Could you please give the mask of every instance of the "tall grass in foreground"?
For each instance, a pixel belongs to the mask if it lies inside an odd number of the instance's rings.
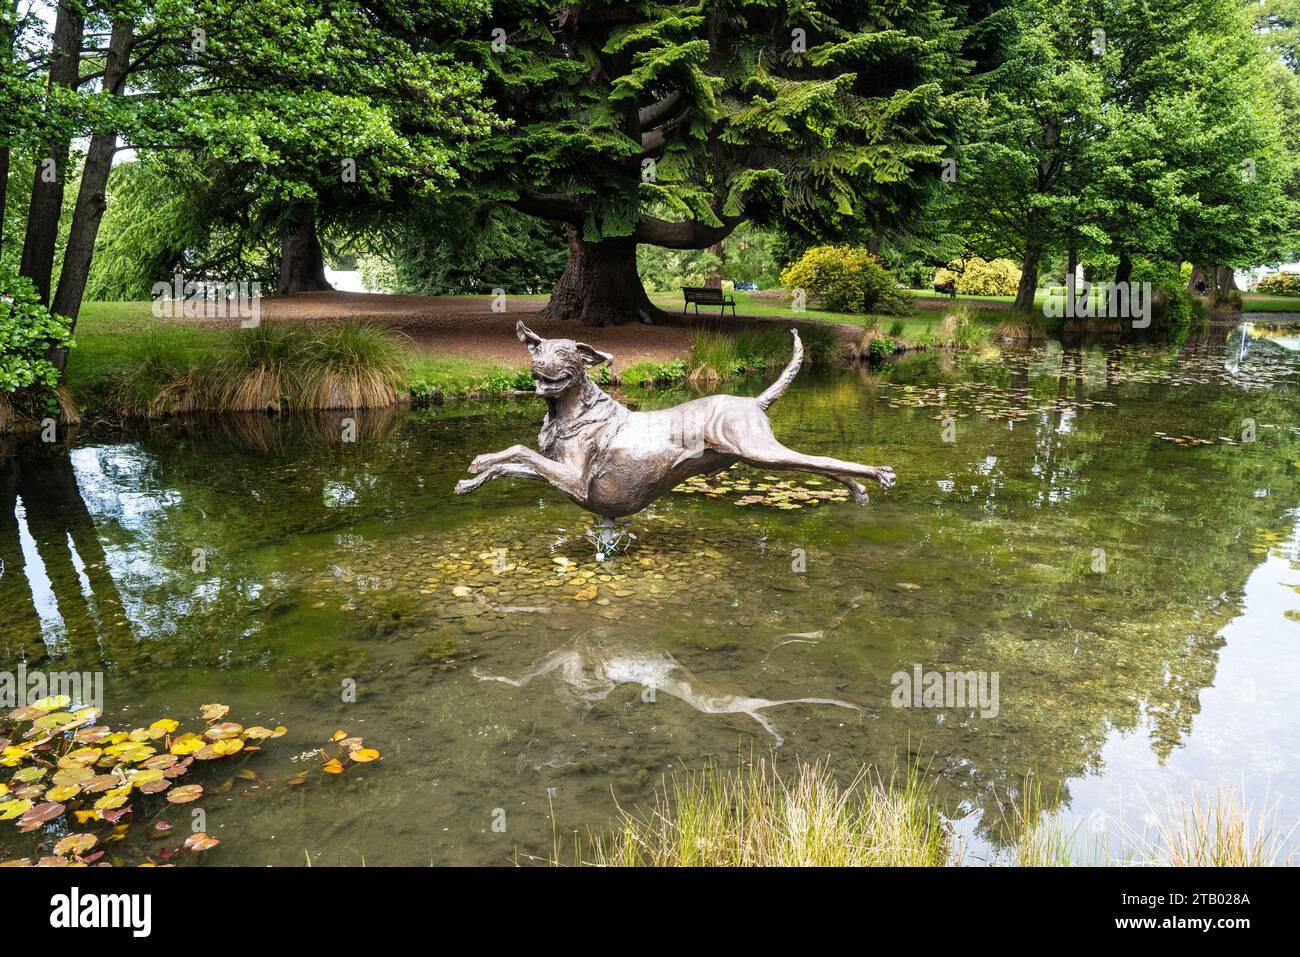
[[[764,760],[740,772],[724,773],[715,766],[673,778],[660,789],[653,811],[638,813],[622,810],[618,821],[608,834],[597,836],[579,851],[583,863],[605,866],[937,866],[948,860],[946,830],[928,799],[918,773],[889,782],[871,781],[864,770],[843,788],[824,765],[801,763],[792,774],[784,776]]]
[[[1147,806],[1146,828],[1139,833],[1126,826],[1093,834],[1081,824],[1071,827],[1058,802],[1045,802],[1036,786],[1027,786],[1014,814],[1015,843],[1008,849],[1008,860],[1016,866],[1078,866],[1082,865],[1232,867],[1293,865],[1298,861],[1286,849],[1296,825],[1285,831],[1277,829],[1272,806],[1255,806],[1235,787],[1218,784],[1208,796],[1197,786],[1186,799],[1170,795],[1162,808]]]
[[[1154,812],[1153,835],[1135,835],[1131,840],[1140,850],[1144,858],[1157,865],[1202,867],[1247,866],[1271,866],[1296,863],[1294,855],[1286,855],[1286,846],[1295,829],[1295,824],[1285,832],[1278,831],[1273,821],[1272,807],[1253,807],[1236,788],[1219,787],[1207,796],[1197,787],[1185,802],[1169,802],[1164,809]]]
[[[576,839],[570,858],[585,866],[960,866],[968,861],[933,799],[933,783],[916,764],[886,780],[865,768],[843,787],[824,764],[801,762],[785,775],[762,759],[728,773],[711,764],[700,770],[675,774],[657,789],[653,807],[647,810],[618,808],[618,818],[604,831]],[[1170,799],[1166,808],[1150,813],[1147,833],[1089,833],[1085,825],[1073,824],[1057,800],[1045,801],[1035,782],[1029,782],[1007,818],[1013,839],[993,863],[1027,866],[1161,865],[1174,866],[1271,866],[1297,863],[1286,850],[1295,828],[1282,832],[1275,826],[1271,809],[1252,807],[1235,788],[1219,786],[1207,797],[1195,790],[1187,800]],[[566,857],[556,834],[552,864]]]
[[[393,405],[407,378],[408,356],[401,342],[389,330],[356,321],[321,327],[266,322],[247,330],[235,330],[197,358],[170,349],[167,344],[144,340],[138,358],[119,386],[115,403],[124,415],[156,416],[192,412],[239,412],[387,407]]]

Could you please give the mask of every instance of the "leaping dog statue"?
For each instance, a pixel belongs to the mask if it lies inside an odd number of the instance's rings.
[[[765,412],[790,386],[800,369],[803,351],[797,330],[791,329],[794,341],[793,358],[775,382],[755,398],[713,394],[664,410],[635,413],[611,398],[586,373],[613,356],[571,339],[542,339],[519,321],[515,331],[532,356],[531,369],[536,394],[544,398],[548,409],[539,437],[540,452],[521,445],[475,457],[468,469],[477,477],[460,481],[454,491],[463,495],[496,478],[509,477],[546,481],[582,508],[608,519],[631,516],[692,475],[713,475],[740,461],[764,469],[793,469],[821,474],[848,486],[856,505],[867,504],[866,490],[855,478],[869,478],[887,489],[895,485],[894,469],[799,453],[783,446],[774,436]]]

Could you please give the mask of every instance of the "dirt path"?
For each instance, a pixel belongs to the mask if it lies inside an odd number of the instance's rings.
[[[526,365],[526,353],[515,335],[515,323],[521,319],[539,335],[583,340],[615,356],[614,367],[620,371],[641,360],[664,361],[688,355],[691,331],[697,328],[734,329],[774,323],[790,326],[789,320],[742,316],[736,319],[689,321],[689,325],[631,324],[597,327],[544,318],[540,312],[547,302],[542,299],[510,299],[504,313],[493,313],[490,298],[464,297],[431,297],[339,292],[320,292],[271,297],[261,300],[262,319],[327,323],[359,318],[387,326],[409,338],[413,348],[498,362],[509,367]]]

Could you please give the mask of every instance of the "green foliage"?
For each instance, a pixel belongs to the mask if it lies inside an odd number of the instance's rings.
[[[809,248],[799,260],[786,267],[781,274],[781,284],[789,290],[801,289],[829,309],[848,312],[897,311],[909,302],[892,273],[885,269],[878,257],[862,247],[825,245]]]
[[[677,359],[664,362],[645,360],[632,364],[620,376],[621,384],[644,387],[673,384],[685,380],[687,373],[687,364],[685,360]]]
[[[50,345],[69,349],[73,344],[69,322],[63,317],[54,315],[42,304],[32,283],[5,264],[0,263],[0,393],[12,393],[27,389],[44,387],[50,390],[58,384],[59,371],[45,356]]]
[[[1132,283],[1150,282],[1152,287],[1153,318],[1162,324],[1176,327],[1186,325],[1198,316],[1198,311],[1201,307],[1199,297],[1192,297],[1187,290],[1187,283],[1178,264],[1141,259],[1134,263],[1130,279]]]
[[[1001,296],[1013,295],[1017,292],[1021,271],[1015,262],[1005,258],[986,260],[979,257],[971,257],[964,260],[956,260],[950,263],[947,268],[938,270],[932,279],[936,285],[951,280],[955,282],[957,292],[962,295]]]
[[[529,368],[510,369],[465,358],[425,355],[420,355],[413,358],[409,375],[409,386],[412,397],[420,402],[439,401],[444,398],[483,395],[497,395],[517,391],[532,391],[533,384]]]
[[[1092,50],[1092,30],[1098,26],[1097,7],[1086,0],[1013,0],[1003,62],[981,80],[987,91],[984,115],[971,118],[969,142],[958,150],[956,180],[943,211],[977,254],[1037,262],[1073,248],[1085,262],[1092,253],[1110,255],[1228,264],[1284,259],[1296,208],[1283,189],[1294,177],[1295,157],[1285,143],[1269,78],[1272,64],[1254,33],[1248,11],[1236,0],[1142,0],[1121,0],[1105,5],[1105,52]]]
[[[109,179],[109,203],[103,219],[85,295],[90,301],[142,301],[150,298],[155,282],[171,283],[178,272],[187,278],[201,273],[228,282],[260,282],[266,291],[274,290],[278,277],[278,248],[275,236],[264,236],[248,209],[221,214],[203,197],[213,187],[213,180],[192,164],[179,162],[173,157],[155,157],[116,165]]]
[[[377,251],[375,258],[362,261],[368,287],[399,293],[423,295],[486,294],[499,287],[509,294],[537,294],[550,290],[564,269],[567,248],[562,227],[502,207],[488,208],[459,203],[427,203],[394,220],[370,243]]]
[[[1262,278],[1256,283],[1254,291],[1265,294],[1289,296],[1300,296],[1300,275],[1292,273],[1276,273]]]
[[[882,337],[874,337],[870,340],[869,349],[870,358],[874,361],[878,361],[888,357],[894,354],[898,347],[896,340],[891,337],[886,336]]]
[[[684,286],[701,287],[720,265],[720,261],[711,249],[674,249],[652,246],[638,247],[637,262],[638,272],[644,287],[655,292],[677,292]]]
[[[712,247],[704,249],[676,249],[650,245],[638,246],[637,263],[640,279],[649,290],[660,292],[675,292],[684,286],[702,286],[716,271],[721,273],[725,287],[732,283],[751,282],[763,289],[775,287],[779,280],[779,265],[773,254],[774,234],[767,230],[742,227],[721,242],[722,255],[720,260]]]
[[[138,151],[141,169],[113,173],[101,263],[94,265],[90,296],[135,299],[154,282],[169,280],[176,269],[231,281],[259,280],[271,289],[279,271],[279,235],[288,224],[313,220],[328,254],[372,239],[393,220],[457,179],[464,145],[502,123],[484,105],[477,71],[432,47],[421,34],[432,25],[465,30],[486,6],[473,0],[420,0],[381,14],[358,0],[208,0],[197,12],[190,4],[155,4],[114,11],[114,22],[134,16],[136,34],[150,39],[134,46],[130,96],[102,97],[87,87],[73,95],[67,110],[67,132],[78,135],[100,128],[117,129]],[[205,48],[197,51],[190,41],[197,22],[206,25]]]
[[[589,845],[577,849],[578,861],[604,867],[837,866],[941,866],[950,862],[950,836],[918,768],[885,779],[864,769],[844,786],[825,765],[800,762],[785,776],[763,760],[730,773],[711,765],[673,778],[656,790],[654,808],[630,810],[620,807],[618,819],[608,831],[592,835]]]
[[[941,321],[937,336],[938,343],[945,346],[961,348],[971,348],[989,343],[993,337],[993,329],[988,325],[978,320],[974,312],[968,306],[961,306],[946,313]]]
[[[574,224],[587,241],[636,235],[647,243],[700,248],[710,246],[742,221],[816,233],[891,216],[916,207],[914,180],[941,156],[955,108],[948,94],[965,65],[957,57],[960,38],[943,6],[930,0],[822,5],[797,9],[758,4],[686,7],[657,3],[619,4],[587,0],[559,8],[543,3],[495,3],[476,28],[439,31],[450,53],[486,74],[485,90],[512,125],[469,146],[473,174],[464,184],[473,197],[512,203],[530,213]],[[504,50],[491,49],[491,27],[508,23],[509,39]],[[808,51],[791,50],[791,28],[800,23],[807,29]],[[663,243],[665,231],[685,241]]]

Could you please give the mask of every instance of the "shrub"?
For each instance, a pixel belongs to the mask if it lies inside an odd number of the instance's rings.
[[[0,393],[13,393],[28,389],[48,390],[57,386],[60,372],[46,357],[46,352],[51,344],[67,348],[72,346],[70,323],[67,319],[53,314],[39,301],[39,297],[31,281],[16,274],[11,268],[0,263]]]
[[[1277,273],[1265,277],[1258,281],[1255,287],[1255,292],[1265,294],[1285,296],[1300,296],[1300,274],[1288,273]]]
[[[880,337],[871,339],[869,347],[870,358],[874,361],[879,361],[893,354],[897,348],[897,343],[893,338],[887,337]]]
[[[788,289],[802,289],[829,310],[850,312],[871,311],[896,311],[906,307],[910,301],[905,292],[899,289],[894,274],[885,268],[879,258],[864,248],[845,245],[837,246],[826,245],[809,248],[798,261],[789,264],[781,274],[781,284]]]
[[[957,293],[964,295],[1003,296],[1016,294],[1022,270],[1010,259],[986,260],[976,257],[963,261],[958,260],[950,263],[948,269],[940,269],[935,276],[935,284],[952,280],[956,282]]]
[[[1179,266],[1171,263],[1140,259],[1135,263],[1129,280],[1133,283],[1150,282],[1152,286],[1152,316],[1160,325],[1184,326],[1197,316],[1198,308],[1204,311],[1198,296],[1195,304],[1186,287],[1186,281]]]

